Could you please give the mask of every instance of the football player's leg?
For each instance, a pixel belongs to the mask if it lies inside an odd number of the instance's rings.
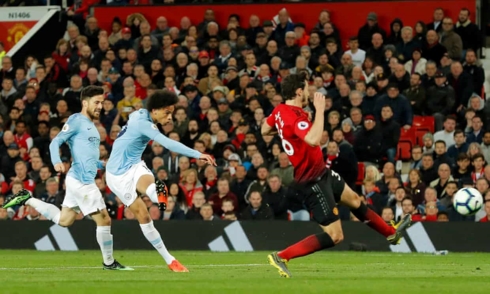
[[[315,235],[312,235],[297,243],[278,253],[278,256],[286,260],[308,255],[317,251],[331,247],[339,243],[343,240],[343,233],[338,214],[338,210],[331,190],[328,182],[318,182],[312,186],[310,194],[306,200],[307,207],[309,208],[313,215],[314,220],[321,226],[323,232]]]
[[[179,263],[168,251],[162,239],[160,234],[155,228],[145,204],[141,198],[137,197],[129,207],[139,222],[143,233],[146,238],[162,256],[169,267],[172,271],[181,272],[187,272],[188,270]],[[136,187],[138,191],[143,194],[145,193],[151,185],[155,185],[153,175],[149,174],[144,174],[139,177]]]
[[[344,189],[342,193],[340,202],[350,208],[352,212],[359,220],[359,221],[363,222],[373,229],[387,238],[390,243],[397,244],[402,236],[402,231],[406,229],[410,223],[411,220],[409,216],[401,220],[397,225],[393,226],[388,225],[377,213],[365,205],[361,200],[357,193],[352,190],[347,184],[344,184]]]
[[[338,210],[332,192],[327,183],[319,182],[311,187],[310,195],[306,198],[306,203],[313,215],[313,217],[319,224],[323,231],[322,233],[311,235],[300,241],[279,252],[269,255],[269,263],[278,269],[281,276],[286,277],[290,277],[291,275],[287,267],[287,262],[291,259],[305,256],[324,249],[330,248],[343,241],[343,233],[340,220],[338,216]]]
[[[5,209],[17,206],[27,205],[35,209],[42,215],[47,219],[50,220],[56,224],[59,224],[60,220],[60,209],[53,205],[32,197],[29,191],[25,189],[23,189],[8,199],[3,206]]]

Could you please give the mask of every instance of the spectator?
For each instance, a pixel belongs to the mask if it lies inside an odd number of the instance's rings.
[[[405,96],[399,94],[399,87],[395,84],[390,84],[387,88],[387,94],[383,95],[376,101],[375,108],[375,113],[376,117],[380,118],[381,112],[383,106],[388,105],[392,108],[393,114],[393,120],[395,121],[404,128],[407,129],[411,128],[413,118],[412,109],[409,102]]]
[[[433,22],[427,24],[427,30],[433,30],[439,33],[440,32],[442,31],[443,25],[444,12],[442,8],[436,8],[434,11],[433,18]]]
[[[202,220],[207,221],[217,221],[221,220],[213,211],[213,206],[212,208],[211,204],[206,203],[202,205],[200,210],[200,214],[202,218]]]
[[[471,75],[473,80],[474,90],[479,93],[482,88],[483,90],[483,84],[485,80],[485,74],[482,65],[481,61],[477,59],[476,51],[470,48],[471,49],[466,50],[465,57],[465,61],[463,65],[463,70],[467,73]]]
[[[449,85],[444,74],[439,71],[435,74],[435,85],[430,87],[427,92],[427,96],[432,98],[427,100],[426,114],[434,116],[435,120],[435,130],[441,131],[444,117],[452,112],[456,102],[456,94],[453,87]]]
[[[367,17],[367,21],[365,25],[359,29],[358,35],[359,43],[361,49],[366,50],[371,47],[371,40],[374,34],[379,34],[382,39],[386,39],[386,33],[383,29],[378,26],[378,17],[376,13],[370,12]]]
[[[447,52],[447,51],[446,47],[442,45],[444,44],[439,43],[439,38],[437,32],[433,30],[429,30],[427,33],[427,42],[425,46],[427,46],[422,49],[423,55],[422,53],[422,57],[429,61],[435,62],[437,66],[440,66],[440,62],[443,57]]]
[[[268,178],[268,185],[266,189],[262,194],[263,198],[263,203],[269,206],[273,212],[274,219],[287,220],[287,207],[288,203],[286,193],[287,195],[287,190],[283,185],[282,187],[281,177],[277,175],[271,174]]]
[[[397,146],[400,136],[400,126],[397,122],[393,121],[393,112],[390,106],[386,106],[382,107],[381,112],[381,119],[380,126],[381,132],[383,136],[383,145],[382,149],[385,150],[388,161],[394,163],[397,150]]]
[[[450,145],[448,149],[448,156],[452,158],[454,160],[457,158],[460,153],[466,153],[468,150],[469,145],[466,141],[466,137],[465,133],[461,130],[456,130],[454,133],[454,145]]]
[[[449,85],[451,85],[455,91],[456,100],[455,109],[457,112],[461,112],[464,107],[468,105],[471,96],[475,90],[474,88],[473,81],[471,75],[463,71],[463,68],[460,62],[456,61],[451,64],[450,73],[447,78]]]
[[[206,203],[205,196],[203,192],[199,191],[194,194],[192,200],[192,205],[189,209],[186,214],[186,219],[195,220],[201,220],[202,218],[200,211],[201,207]]]
[[[208,203],[213,206],[213,211],[216,211],[216,215],[223,215],[222,207],[222,203],[225,199],[229,199],[233,202],[233,206],[237,211],[239,207],[237,196],[230,191],[230,187],[229,180],[225,178],[220,178],[218,181],[217,193],[210,196]],[[202,216],[202,211],[201,214]]]
[[[482,130],[483,124],[482,119],[478,116],[475,115],[472,119],[471,130],[467,135],[467,143],[470,144],[475,142],[476,143],[481,144],[483,139],[484,131]]]
[[[455,32],[461,37],[462,41],[463,57],[465,56],[465,51],[470,49],[474,52],[478,51],[481,46],[481,33],[477,25],[471,22],[469,18],[470,16],[470,11],[466,8],[462,8],[459,13],[458,20],[456,24]]]
[[[444,141],[446,145],[447,146],[451,146],[455,144],[455,140],[454,137],[455,135],[456,119],[455,117],[450,115],[445,118],[444,125],[444,129],[435,133],[434,135],[434,139],[436,142],[440,140]]]
[[[274,214],[270,207],[266,204],[262,204],[262,197],[259,191],[254,191],[250,194],[249,199],[250,202],[249,206],[245,208],[241,215],[241,219],[246,220],[269,220],[274,219]]]
[[[435,188],[437,195],[441,198],[445,196],[446,192],[445,190],[448,183],[454,181],[453,177],[451,175],[451,170],[450,166],[444,163],[440,165],[439,164],[438,173],[439,178],[435,180],[430,183],[430,187]]]

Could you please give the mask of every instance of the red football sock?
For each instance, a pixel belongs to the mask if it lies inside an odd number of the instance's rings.
[[[289,260],[295,258],[305,256],[315,252],[321,249],[320,243],[316,235],[310,235],[304,239],[290,246],[284,250],[278,253],[278,256],[283,259]]]
[[[379,233],[386,237],[395,234],[396,230],[391,226],[386,223],[378,214],[371,209],[367,207],[364,203],[361,203],[360,207],[356,209],[351,209],[352,213],[362,222],[364,222],[370,227],[375,230]]]
[[[320,233],[315,235],[311,235],[297,243],[290,246],[284,250],[278,253],[278,256],[283,259],[289,260],[291,259],[308,255],[317,251],[335,246],[335,244],[332,239],[328,234],[324,233]]]
[[[366,224],[370,227],[375,230],[379,233],[386,237],[387,237],[396,233],[396,229],[386,223],[377,213],[372,210],[368,208],[368,209],[365,215],[366,219],[366,221],[370,221]]]

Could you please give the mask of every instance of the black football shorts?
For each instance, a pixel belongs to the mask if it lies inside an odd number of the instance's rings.
[[[345,187],[345,183],[341,176],[335,172],[330,170],[327,170],[324,175],[306,185],[305,194],[305,204],[312,214],[314,220],[322,226],[326,226],[340,219],[337,204],[340,200]]]

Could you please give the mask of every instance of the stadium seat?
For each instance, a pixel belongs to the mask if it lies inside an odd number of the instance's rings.
[[[358,176],[356,181],[356,185],[362,185],[364,178],[365,170],[365,166],[363,162],[358,162]]]
[[[413,124],[412,126],[414,129],[415,134],[414,135],[415,137],[414,144],[422,146],[423,144],[423,136],[428,132],[433,133],[435,128],[434,126],[435,120],[434,122],[434,117],[430,116],[414,116],[413,120]]]
[[[403,128],[401,128],[400,140],[399,141],[397,151],[397,158],[403,160],[410,160],[411,156],[411,150],[414,145],[415,145],[416,137],[415,138],[416,131],[414,127],[411,128],[407,130]]]

